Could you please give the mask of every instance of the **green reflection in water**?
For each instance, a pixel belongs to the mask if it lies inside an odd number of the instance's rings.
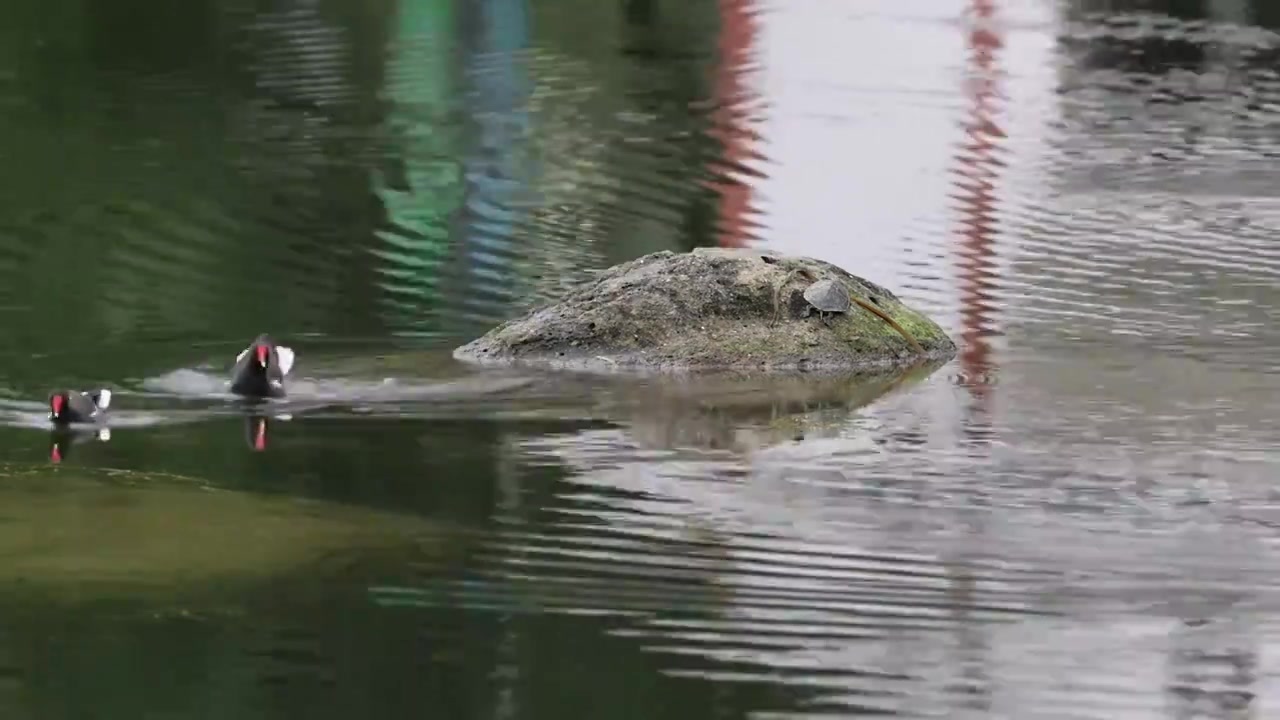
[[[439,0],[400,4],[395,17],[387,73],[388,117],[384,127],[394,148],[384,167],[374,170],[373,187],[386,208],[390,226],[374,231],[384,243],[372,251],[386,262],[379,266],[380,282],[395,327],[430,330],[427,310],[438,303],[439,272],[448,252],[451,218],[462,202],[462,172],[457,159],[461,144],[454,127],[447,123],[456,89],[454,81],[454,50],[450,33],[456,21],[451,3]]]

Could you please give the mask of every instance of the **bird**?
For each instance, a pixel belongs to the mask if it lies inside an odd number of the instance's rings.
[[[280,398],[285,396],[284,380],[294,366],[295,354],[293,350],[277,343],[266,333],[259,335],[247,348],[237,355],[230,382],[230,391],[234,394],[247,397],[262,398]]]
[[[111,392],[107,389],[101,389],[95,392],[85,392],[66,390],[56,390],[49,394],[49,420],[56,425],[64,426],[73,423],[81,423],[97,421],[103,418],[111,400]]]

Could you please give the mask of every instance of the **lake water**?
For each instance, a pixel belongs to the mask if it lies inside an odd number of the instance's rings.
[[[0,29],[0,707],[3,718],[556,718],[647,717],[1266,718],[1280,709],[1280,360],[1280,186],[1280,12],[1260,0],[1191,3],[1018,0],[421,0],[13,2]],[[946,326],[962,351],[933,374],[877,383],[723,388],[647,382],[596,385],[455,367],[448,349],[601,268],[651,251],[712,245],[760,247],[820,257],[884,285]],[[231,358],[264,330],[299,352],[293,396],[270,415],[248,415],[219,393]],[[42,416],[51,387],[115,390],[111,437],[50,435]]]

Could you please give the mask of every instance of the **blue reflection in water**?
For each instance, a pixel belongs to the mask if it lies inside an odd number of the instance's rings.
[[[476,33],[470,37],[466,63],[469,82],[467,98],[476,136],[464,159],[466,182],[465,223],[459,239],[460,277],[466,289],[459,301],[460,316],[484,322],[501,317],[519,292],[517,274],[512,267],[514,235],[528,211],[530,200],[528,154],[530,123],[528,107],[532,88],[524,57],[529,43],[529,21],[525,0],[484,0],[478,9]]]

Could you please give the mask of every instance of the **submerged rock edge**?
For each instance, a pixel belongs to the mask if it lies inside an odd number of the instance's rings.
[[[607,268],[555,301],[532,309],[454,350],[453,357],[461,362],[491,366],[518,366],[605,371],[692,371],[707,370],[774,373],[823,371],[838,372],[890,370],[921,364],[945,362],[955,356],[958,347],[934,321],[901,302],[891,291],[826,262],[802,256],[786,256],[761,250],[701,248],[688,253],[657,252]],[[816,316],[804,317],[803,288],[820,279],[839,279],[853,296],[873,304],[912,335],[924,353],[920,353],[890,324],[855,304],[849,312],[829,317],[825,324]]]

